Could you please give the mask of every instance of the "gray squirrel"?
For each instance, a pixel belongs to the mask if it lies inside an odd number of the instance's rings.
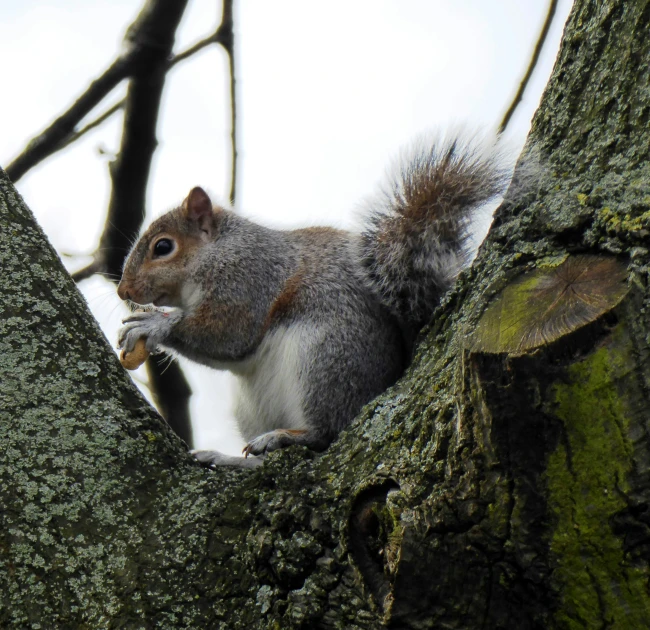
[[[192,189],[183,204],[153,222],[133,248],[126,261],[118,290],[119,297],[132,303],[174,309],[136,312],[125,319],[118,342],[126,355],[142,344],[148,353],[168,349],[208,367],[231,370],[237,382],[235,417],[246,444],[243,457],[228,456],[216,451],[193,451],[196,458],[205,465],[259,466],[267,452],[297,443],[319,451],[327,447],[368,402],[396,381],[410,360],[417,331],[430,320],[432,313],[469,258],[469,230],[477,209],[502,193],[510,177],[497,146],[455,138],[415,150],[404,160],[387,188],[369,204],[364,229],[358,234],[322,226],[288,231],[265,228],[213,203],[201,187]]]

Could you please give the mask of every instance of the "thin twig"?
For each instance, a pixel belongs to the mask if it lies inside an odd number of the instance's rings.
[[[522,98],[525,90],[537,64],[540,54],[545,42],[556,12],[558,0],[550,0],[547,15],[530,60],[529,65],[515,96],[504,116],[497,133],[502,134],[505,130]]]
[[[95,257],[91,263],[79,270],[71,274],[72,279],[77,283],[82,281],[91,277],[97,273],[103,271],[103,262],[99,258]]]
[[[31,140],[21,154],[16,157],[6,168],[6,172],[15,184],[25,173],[57,150],[61,142],[65,140],[74,130],[79,121],[83,118],[130,73],[132,58],[126,55],[118,58],[111,65],[99,78],[92,82],[88,88],[74,103],[69,109],[60,116],[43,131]]]
[[[237,171],[237,118],[236,95],[235,59],[234,50],[234,33],[233,0],[223,0],[222,21],[220,28],[224,34],[220,42],[227,54],[229,63],[230,81],[231,113],[231,181],[229,199],[231,203],[235,202],[236,193]]]
[[[225,35],[221,26],[216,31],[209,36],[199,41],[185,50],[172,57],[168,64],[169,69],[175,65],[187,59],[209,45],[215,43],[223,44],[222,40]]]
[[[100,125],[113,115],[115,113],[123,108],[125,103],[124,98],[122,100],[116,103],[102,114],[79,130],[73,133],[51,152],[53,153],[60,150],[61,150],[75,142],[87,133]]]
[[[177,435],[192,449],[193,443],[193,433],[189,407],[189,403],[192,393],[191,388],[178,362],[169,357],[167,363],[163,362],[157,357],[149,357],[146,362],[146,368],[149,381],[149,388],[157,408]]]

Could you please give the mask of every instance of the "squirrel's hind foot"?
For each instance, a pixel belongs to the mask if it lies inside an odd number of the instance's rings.
[[[277,449],[296,444],[304,444],[305,440],[306,430],[277,429],[258,436],[249,442],[244,448],[242,452],[246,458],[250,455],[262,455]]]

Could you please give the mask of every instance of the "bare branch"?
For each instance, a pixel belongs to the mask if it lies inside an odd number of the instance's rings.
[[[136,74],[142,67],[146,67],[152,58],[156,59],[165,54],[167,60],[171,54],[175,30],[170,33],[166,30],[167,25],[175,20],[176,16],[184,11],[187,0],[147,0],[143,9],[126,33],[123,53],[117,58],[101,76],[92,82],[88,88],[73,104],[68,110],[61,115],[43,131],[31,140],[21,154],[8,165],[6,171],[12,181],[16,182],[29,170],[67,144],[77,124],[123,80]]]
[[[98,273],[102,271],[104,266],[102,261],[98,258],[95,258],[91,263],[79,270],[71,274],[72,279],[77,283],[89,278]]]
[[[74,132],[58,146],[55,149],[52,153],[60,150],[75,142],[87,133],[100,125],[113,115],[115,113],[123,108],[126,100],[121,100],[112,106],[94,120],[86,125],[78,131]]]
[[[124,56],[119,58],[97,79],[91,83],[89,87],[64,114],[60,116],[48,127],[29,142],[23,152],[18,156],[7,166],[6,171],[12,181],[16,182],[29,170],[60,148],[61,143],[73,133],[75,127],[81,119],[87,115],[116,85],[129,75],[131,63],[130,57]]]
[[[236,195],[237,167],[237,118],[236,95],[235,62],[234,64],[234,31],[233,8],[233,0],[223,0],[222,21],[219,31],[223,30],[223,34],[220,42],[228,56],[230,77],[231,117],[231,183],[229,197],[230,202],[234,203]]]
[[[124,107],[126,99],[123,99],[116,103],[92,121],[79,130],[72,133],[58,145],[51,150],[50,155],[74,143],[87,133],[99,126],[113,115]],[[222,35],[222,30],[217,30],[211,35],[201,40],[186,50],[173,57],[168,63],[168,69],[189,58],[209,45],[220,42]]]
[[[540,54],[545,42],[556,12],[558,0],[550,0],[547,15],[531,57],[527,70],[520,84],[517,92],[513,100],[505,114],[500,125],[497,133],[500,134],[504,132],[523,96],[525,90],[537,64]]]
[[[168,67],[170,68],[183,61],[210,45],[215,43],[219,43],[223,45],[222,39],[224,38],[224,32],[221,25],[213,34],[199,41],[184,51],[181,52],[174,56],[169,62]]]
[[[169,357],[169,362],[162,362],[156,357],[149,357],[146,362],[146,366],[150,390],[157,408],[177,435],[191,448],[193,444],[193,434],[189,408],[189,403],[192,391],[179,364]]]
[[[105,271],[116,277],[120,275],[125,252],[130,251],[132,237],[137,234],[144,217],[146,192],[152,158],[157,145],[156,130],[162,94],[170,59],[176,30],[188,0],[148,0],[141,15],[146,15],[147,20],[138,19],[129,29],[126,37],[132,41],[146,40],[151,53],[134,68],[123,105],[124,109],[124,124],[120,149],[116,159],[110,165],[112,188],[107,217],[98,250],[103,252]],[[152,14],[155,10],[158,14],[158,22],[153,23]]]

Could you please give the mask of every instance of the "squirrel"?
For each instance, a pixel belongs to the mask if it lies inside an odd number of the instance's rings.
[[[118,291],[119,297],[132,303],[174,308],[132,313],[119,333],[119,345],[127,354],[144,338],[149,353],[165,348],[211,368],[231,370],[237,382],[235,417],[246,444],[241,458],[212,451],[192,451],[204,466],[233,465],[248,468],[259,466],[268,452],[297,443],[318,451],[326,448],[367,403],[396,381],[409,363],[418,331],[429,321],[441,298],[470,259],[470,228],[478,208],[502,194],[510,177],[496,142],[487,147],[474,141],[454,138],[415,149],[409,159],[403,160],[388,186],[368,205],[363,231],[354,233],[328,227],[314,227],[289,231],[266,228],[212,202],[202,188],[193,188],[182,204],[154,221],[137,242],[126,259]]]

